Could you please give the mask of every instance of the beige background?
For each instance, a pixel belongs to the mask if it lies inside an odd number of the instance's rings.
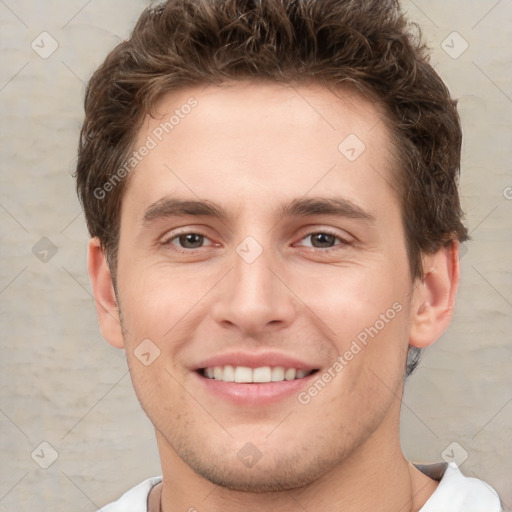
[[[74,168],[85,83],[111,47],[127,36],[138,14],[147,3],[141,0],[56,0],[52,1],[0,0],[0,48],[2,60],[0,79],[1,136],[0,141],[0,227],[2,256],[0,270],[1,358],[0,389],[0,512],[18,510],[89,512],[110,501],[142,479],[159,473],[159,462],[150,423],[141,412],[131,387],[123,354],[106,345],[99,334],[86,268],[87,234],[71,175]],[[511,281],[512,243],[512,143],[512,4],[510,0],[418,0],[403,3],[411,18],[420,24],[433,51],[433,63],[459,101],[465,134],[461,190],[472,239],[461,261],[463,275],[455,322],[439,342],[425,353],[422,365],[408,383],[404,400],[402,437],[405,454],[414,461],[435,462],[450,453],[460,461],[468,454],[461,467],[466,474],[481,477],[499,491],[508,511],[512,506],[512,352],[511,335],[512,292]],[[50,51],[52,42],[42,31],[47,31],[60,47],[49,56],[39,54]]]

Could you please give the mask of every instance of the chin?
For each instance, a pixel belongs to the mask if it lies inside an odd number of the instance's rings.
[[[316,480],[321,477],[324,471],[311,471],[311,467],[308,471],[299,471],[293,472],[289,470],[284,475],[282,471],[275,470],[273,471],[255,471],[254,468],[242,472],[233,470],[235,468],[227,469],[207,467],[202,472],[200,468],[193,469],[201,476],[212,483],[218,486],[235,491],[257,493],[265,493],[294,490],[299,488],[303,489]]]
[[[303,489],[317,480],[327,473],[336,465],[336,461],[317,458],[313,461],[307,460],[303,457],[286,454],[275,456],[271,454],[264,454],[252,467],[248,467],[238,458],[234,458],[221,457],[218,464],[212,464],[212,459],[189,452],[181,455],[184,462],[196,473],[213,484],[228,489],[235,491],[257,493],[265,493]]]

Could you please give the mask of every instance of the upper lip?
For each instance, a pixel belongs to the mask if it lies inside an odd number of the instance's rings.
[[[292,368],[309,371],[320,368],[288,355],[275,352],[265,352],[251,353],[236,351],[238,352],[230,352],[216,355],[203,360],[196,366],[196,370],[210,367],[231,365],[235,367],[240,366],[255,368],[267,366],[274,367],[280,366],[286,368]]]

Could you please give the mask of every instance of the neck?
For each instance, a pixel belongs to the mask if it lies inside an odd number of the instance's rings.
[[[237,491],[214,485],[193,471],[182,461],[163,437],[157,431],[157,440],[162,461],[163,481],[161,488],[157,489],[152,497],[155,503],[155,496],[161,492],[160,506],[162,512],[185,510],[192,512],[206,509],[212,512],[229,512],[242,509],[246,512],[257,512],[270,509],[282,512],[295,512],[305,510],[322,510],[326,512],[366,512],[375,511],[376,505],[381,512],[406,512],[418,512],[434,491],[438,484],[419,471],[404,458],[399,444],[398,421],[391,425],[383,425],[348,457],[321,477],[304,487],[287,491],[258,493]],[[158,512],[159,508],[152,507],[150,512]],[[392,436],[382,436],[387,432],[394,432]]]

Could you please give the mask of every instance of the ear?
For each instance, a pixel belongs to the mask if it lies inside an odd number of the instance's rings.
[[[424,276],[416,285],[413,298],[413,315],[409,343],[414,347],[423,348],[432,344],[438,339],[448,327],[452,319],[459,282],[459,241],[453,241],[449,246],[441,248],[433,254],[423,256],[423,264]]]
[[[118,306],[114,290],[112,278],[106,259],[105,255],[98,238],[93,238],[89,241],[88,248],[88,266],[89,276],[92,284],[96,307],[101,331],[105,340],[113,346],[117,348],[124,348],[124,344]]]

